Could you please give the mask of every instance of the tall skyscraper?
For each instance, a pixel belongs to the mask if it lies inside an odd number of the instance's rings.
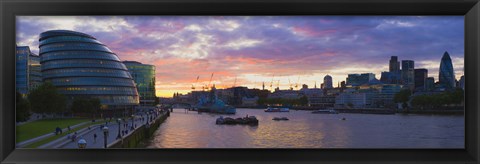
[[[31,54],[30,48],[27,46],[16,46],[16,91],[20,93],[21,94],[25,95],[28,93],[29,87],[29,58]]]
[[[44,82],[51,82],[61,94],[65,94],[70,102],[77,97],[96,98],[100,99],[103,108],[111,110],[118,109],[124,110],[130,109],[139,104],[139,96],[134,82],[127,68],[120,60],[116,54],[112,52],[109,48],[90,35],[74,31],[60,30],[54,30],[41,33],[39,41],[42,77]]]
[[[151,106],[149,105],[154,105],[156,96],[155,93],[156,92],[155,87],[155,66],[146,64],[143,64],[139,62],[133,61],[123,61],[122,63],[126,66],[133,79],[135,82],[140,98],[140,105],[146,105]]]
[[[389,64],[389,72],[396,73],[400,72],[400,62],[398,61],[398,57],[396,56],[391,56],[391,58]]]
[[[414,61],[410,60],[402,60],[402,80],[403,84],[407,86],[411,89],[414,89]]]
[[[333,88],[333,86],[332,77],[330,75],[326,75],[324,78],[324,82],[323,85],[324,83],[324,87],[325,89],[329,89]]]
[[[447,51],[445,51],[441,60],[439,71],[439,82],[441,86],[447,89],[451,89],[455,87],[455,78],[452,61]]]
[[[428,70],[426,69],[415,69],[415,79],[414,77],[415,81],[414,82],[415,86],[415,90],[426,90],[425,82],[428,76]]]

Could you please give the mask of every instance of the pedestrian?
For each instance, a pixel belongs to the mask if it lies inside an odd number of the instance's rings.
[[[88,126],[88,130],[91,130],[91,128],[92,127]]]
[[[74,142],[76,138],[76,134],[73,134],[71,138],[72,142]]]
[[[96,143],[96,140],[97,136],[95,132],[93,136],[94,138],[94,143]]]
[[[70,125],[67,125],[69,126],[67,127],[69,132],[71,129]]]

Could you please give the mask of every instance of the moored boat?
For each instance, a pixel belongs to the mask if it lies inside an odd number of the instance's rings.
[[[311,113],[316,114],[338,114],[339,112],[333,109],[319,109],[321,110],[316,110],[311,112]]]
[[[230,125],[240,124],[245,125],[250,125],[254,126],[258,125],[258,119],[254,116],[248,116],[250,117],[236,118],[225,117],[227,118],[220,117],[216,119],[216,124],[221,125],[225,124]]]
[[[267,112],[289,112],[289,108],[278,108],[269,107],[263,111]]]

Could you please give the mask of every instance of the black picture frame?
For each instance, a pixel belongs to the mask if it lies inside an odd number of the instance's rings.
[[[480,152],[479,139],[479,77],[480,69],[479,65],[480,45],[480,5],[477,0],[302,0],[298,1],[292,0],[156,0],[103,0],[1,0],[0,5],[1,38],[0,51],[0,161],[4,163],[153,163],[271,163],[415,163],[479,163]],[[166,150],[160,149],[89,149],[83,150],[67,149],[15,149],[15,56],[15,16],[22,15],[465,15],[465,73],[466,77],[465,104],[465,127],[466,131],[465,140],[465,149],[170,149]]]

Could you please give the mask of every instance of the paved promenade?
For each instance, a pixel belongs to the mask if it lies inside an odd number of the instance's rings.
[[[90,127],[90,130],[87,128],[77,131],[77,137],[74,142],[66,136],[41,146],[40,148],[65,148],[69,149],[74,148],[78,148],[78,142],[80,138],[85,139],[87,143],[86,148],[104,148],[104,137],[103,126],[107,126],[109,130],[107,137],[107,146],[117,141],[118,134],[119,128],[117,121],[118,120],[112,119],[112,121],[102,126],[98,125]],[[132,132],[132,120],[130,119],[120,121],[120,134],[122,138],[130,134],[135,130],[149,122],[147,115],[143,114],[144,115],[136,115],[134,120],[135,120],[133,124],[135,128]],[[159,112],[156,118],[152,118],[152,121],[158,118],[163,113]],[[121,133],[126,130],[128,130],[128,133]],[[94,134],[98,135],[95,140]],[[152,117],[156,115],[153,113]]]

